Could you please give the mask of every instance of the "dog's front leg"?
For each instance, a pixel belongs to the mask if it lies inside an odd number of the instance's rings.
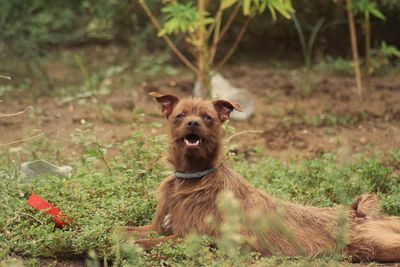
[[[146,225],[148,226],[130,227],[126,227],[120,226],[122,227],[117,227],[117,232],[124,236],[134,236],[138,238],[144,238],[148,237],[151,233],[154,233],[156,229],[155,228],[153,225]]]
[[[162,243],[168,241],[172,241],[172,243],[176,243],[179,236],[177,235],[171,235],[169,236],[156,238],[146,239],[136,240],[135,243],[139,245],[145,250],[149,250]]]

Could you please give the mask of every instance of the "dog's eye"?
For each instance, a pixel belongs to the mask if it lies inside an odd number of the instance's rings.
[[[203,118],[205,120],[211,120],[211,117],[207,115],[204,115]]]
[[[181,113],[177,115],[176,118],[180,119],[185,117],[185,114],[183,113]]]

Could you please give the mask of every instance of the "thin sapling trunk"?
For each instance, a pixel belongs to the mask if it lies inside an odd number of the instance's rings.
[[[365,27],[365,50],[366,68],[366,75],[368,78],[371,72],[371,59],[370,55],[371,39],[371,31],[370,20],[370,16],[369,12],[365,12],[365,19],[364,23]]]
[[[206,98],[211,98],[210,75],[209,65],[208,58],[207,32],[205,24],[206,0],[198,0],[199,20],[199,31],[198,60],[198,77],[200,92],[201,97]]]
[[[349,24],[349,28],[351,43],[353,62],[353,66],[355,74],[356,86],[356,92],[359,98],[363,99],[363,91],[359,61],[359,57],[357,41],[357,37],[355,24],[353,15],[352,10],[352,0],[346,0],[347,8],[347,12]]]

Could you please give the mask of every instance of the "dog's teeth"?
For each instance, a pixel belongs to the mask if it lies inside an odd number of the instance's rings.
[[[187,139],[184,139],[185,144],[188,146],[195,146],[199,145],[200,141],[198,140],[194,141],[196,142],[191,142]]]

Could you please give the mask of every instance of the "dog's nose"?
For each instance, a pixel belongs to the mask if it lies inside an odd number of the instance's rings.
[[[199,122],[197,121],[189,121],[187,124],[187,125],[189,128],[198,127],[199,126]]]

